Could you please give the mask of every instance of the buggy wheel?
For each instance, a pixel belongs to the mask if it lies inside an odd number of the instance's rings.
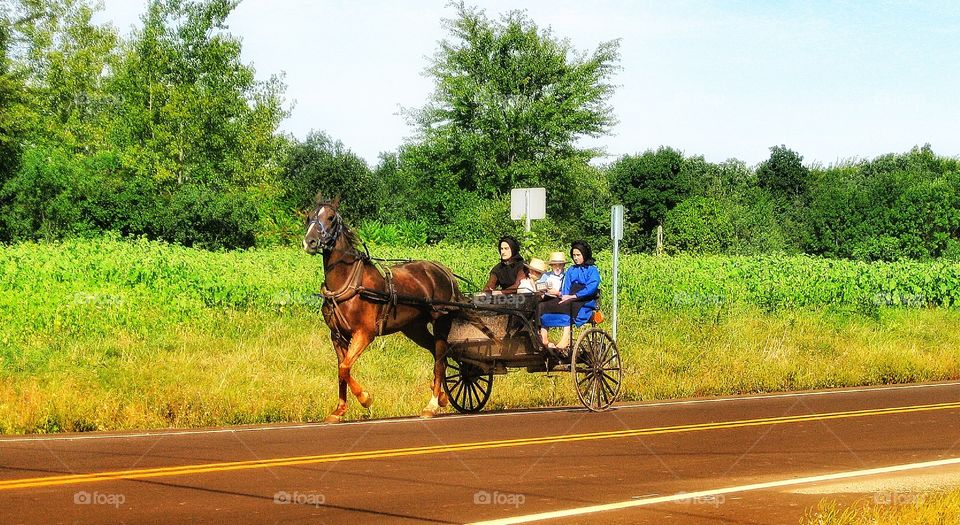
[[[582,404],[591,411],[603,411],[619,398],[621,388],[622,372],[619,354],[616,343],[606,331],[598,328],[592,328],[580,334],[571,357],[571,369],[575,389]]]
[[[488,401],[492,389],[493,373],[484,373],[482,369],[472,364],[463,362],[447,357],[443,388],[451,403],[457,411],[465,413],[474,413],[480,411]]]

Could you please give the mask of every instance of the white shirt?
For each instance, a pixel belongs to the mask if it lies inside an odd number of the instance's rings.
[[[536,293],[536,285],[533,280],[528,277],[521,280],[518,289],[518,293]]]
[[[547,291],[558,291],[561,289],[563,277],[563,274],[557,275],[551,271],[542,275],[538,282],[547,284]]]

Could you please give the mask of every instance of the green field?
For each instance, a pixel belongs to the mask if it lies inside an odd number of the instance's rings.
[[[336,403],[336,362],[314,295],[322,281],[321,260],[293,248],[213,253],[153,242],[107,239],[0,246],[0,433],[24,433],[322,420]],[[944,262],[865,263],[802,257],[657,257],[633,255],[622,258],[620,346],[625,364],[624,396],[632,400],[960,378],[960,264]],[[428,353],[396,335],[376,340],[355,368],[355,375],[377,399],[372,416],[414,415],[427,402],[432,363]],[[516,373],[496,378],[489,409],[576,403],[569,377]],[[438,246],[412,249],[371,247],[376,256],[426,258],[443,262],[475,282],[481,282],[496,256],[495,250]],[[598,254],[605,287],[609,284],[609,254]],[[349,418],[366,416],[353,400]]]

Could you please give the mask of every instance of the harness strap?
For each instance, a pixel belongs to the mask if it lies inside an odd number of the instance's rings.
[[[324,281],[320,294],[331,307],[335,325],[330,328],[338,339],[345,340],[342,330],[353,331],[339,305],[359,294],[361,298],[385,303],[381,308],[377,323],[377,334],[382,336],[390,311],[396,317],[398,303],[428,305],[436,312],[447,312],[454,310],[459,310],[462,304],[454,302],[460,299],[454,278],[471,283],[442,265],[433,261],[428,261],[450,277],[451,297],[454,301],[437,301],[424,298],[399,297],[396,291],[391,268],[378,263],[387,261],[412,262],[408,260],[379,259],[371,257],[365,242],[362,241],[363,254],[351,246],[356,257],[352,265],[349,277],[340,288],[335,291],[330,290]],[[385,291],[366,289],[361,285],[365,261],[370,261],[385,280]],[[337,238],[341,235],[345,227],[338,213],[329,232],[319,221],[310,221],[311,225],[318,224],[322,232],[329,240],[323,246],[325,250],[332,250]]]
[[[381,310],[377,325],[378,335],[383,335],[383,331],[390,311],[392,310],[396,316],[397,296],[394,285],[392,273],[390,267],[383,267],[383,274],[385,283],[387,298],[385,303]]]
[[[361,283],[363,268],[363,259],[357,259],[352,266],[350,276],[337,291],[332,291],[328,289],[325,282],[321,289],[321,296],[331,304],[334,316],[339,326],[343,327],[348,331],[352,330],[345,316],[339,308],[339,303],[346,301],[353,297],[362,289]]]
[[[398,299],[390,267],[383,268],[382,271],[386,286],[386,292],[380,292],[364,288],[361,283],[364,264],[364,259],[357,259],[352,265],[350,276],[338,290],[332,292],[324,283],[321,289],[321,296],[330,303],[333,313],[338,325],[348,331],[353,330],[339,306],[339,305],[359,294],[363,298],[373,298],[385,303],[381,310],[377,324],[377,334],[382,336],[388,316],[391,311],[396,315],[396,310]]]

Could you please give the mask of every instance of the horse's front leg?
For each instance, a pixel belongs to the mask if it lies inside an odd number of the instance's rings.
[[[356,332],[350,339],[350,346],[349,346],[338,371],[340,375],[340,381],[345,381],[350,388],[350,390],[364,408],[369,408],[373,403],[373,396],[366,392],[360,384],[353,376],[350,371],[354,364],[373,339],[373,335],[363,332]]]
[[[338,373],[338,396],[339,400],[336,408],[324,421],[330,423],[340,422],[347,409],[346,391],[347,387],[347,381]],[[347,352],[347,348],[340,339],[334,338],[333,345],[335,351],[337,355],[338,363],[338,369],[343,362]]]

